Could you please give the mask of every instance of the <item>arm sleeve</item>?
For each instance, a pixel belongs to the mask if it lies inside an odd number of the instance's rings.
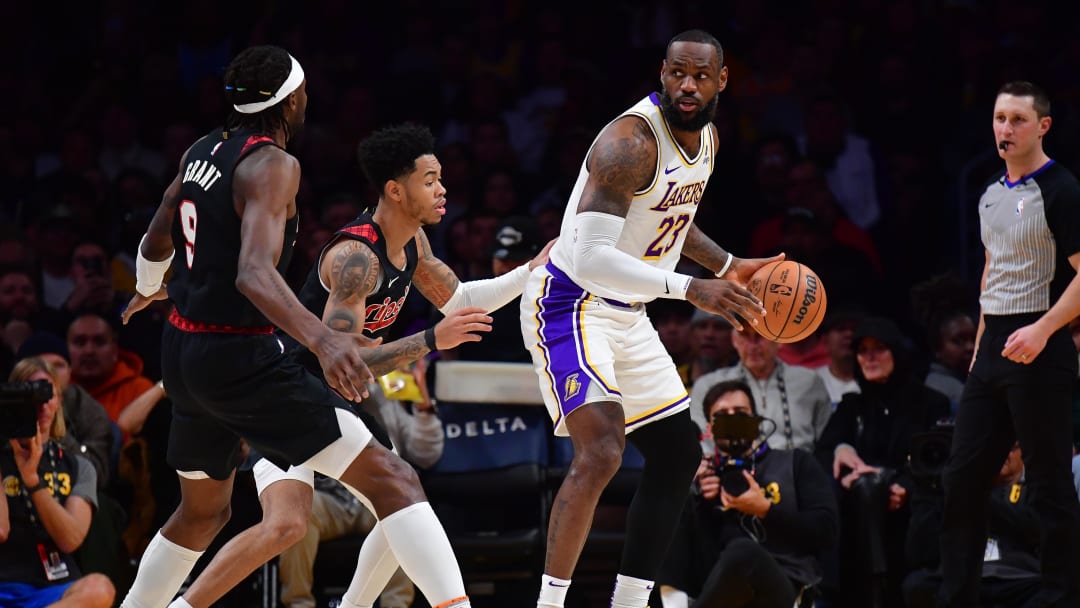
[[[530,273],[527,263],[517,268],[503,275],[489,279],[476,280],[467,282],[459,282],[454,292],[444,305],[438,309],[446,316],[457,310],[466,307],[479,307],[488,312],[498,309],[505,305],[521,294]]]
[[[616,290],[652,298],[686,299],[687,289],[693,277],[654,267],[617,249],[616,245],[626,218],[599,212],[582,212],[577,215],[578,232],[573,241],[573,264],[576,275],[584,280],[601,284]]]
[[[793,464],[798,504],[798,512],[788,512],[778,509],[770,509],[763,520],[770,533],[776,533],[807,552],[816,554],[835,545],[838,533],[838,509],[830,480],[812,456],[806,451],[795,449],[793,457]]]

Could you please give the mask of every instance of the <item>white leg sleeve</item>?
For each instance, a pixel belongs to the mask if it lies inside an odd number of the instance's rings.
[[[203,552],[194,551],[173,543],[164,537],[159,531],[148,545],[141,559],[136,578],[129,592],[121,604],[121,608],[165,608],[176,594]]]

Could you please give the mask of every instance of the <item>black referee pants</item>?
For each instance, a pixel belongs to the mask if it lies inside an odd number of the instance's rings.
[[[1029,365],[1014,363],[1000,356],[1007,338],[1015,330],[1036,320],[1040,314],[985,316],[985,326],[974,368],[967,381],[958,411],[951,453],[943,475],[945,498],[941,539],[942,584],[939,605],[949,608],[979,607],[979,582],[987,535],[989,499],[993,478],[1000,469],[1014,441],[1019,439],[1025,465],[1026,486],[1042,523],[1041,546],[1042,587],[1029,606],[1080,607],[1080,564],[1076,559],[1080,545],[1080,507],[1071,476],[1072,434],[1071,411],[1072,386],[1077,376],[1077,352],[1066,329],[1055,332],[1040,355]]]

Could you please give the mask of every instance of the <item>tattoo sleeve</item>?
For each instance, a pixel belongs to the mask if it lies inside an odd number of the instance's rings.
[[[408,363],[419,359],[429,352],[424,340],[423,331],[376,347],[367,352],[363,358],[368,367],[376,377],[381,376]]]
[[[460,281],[453,270],[434,255],[427,237],[423,230],[419,230],[416,237],[419,251],[419,257],[417,267],[413,279],[414,284],[427,299],[438,308],[442,307],[451,297],[457,288]]]
[[[362,330],[365,317],[366,298],[377,287],[381,270],[378,259],[368,246],[356,240],[345,240],[335,247],[330,260],[329,281],[331,288],[323,316],[324,323],[335,330],[358,333]]]
[[[728,252],[706,235],[694,223],[687,235],[683,250],[683,254],[713,272],[719,271],[727,261]]]
[[[647,186],[655,179],[657,146],[652,133],[640,119],[627,119],[633,122],[612,125],[612,130],[601,137],[593,151],[589,163],[590,176],[577,209],[579,213],[588,211],[605,213],[622,217],[627,214],[635,192]]]

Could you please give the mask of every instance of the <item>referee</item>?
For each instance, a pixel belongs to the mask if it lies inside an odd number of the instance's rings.
[[[993,559],[993,540],[987,537],[989,495],[993,479],[1017,438],[1021,445],[1032,502],[1042,522],[1041,551],[1042,587],[1029,606],[1080,606],[1074,553],[1080,545],[1080,504],[1070,476],[1072,385],[1078,373],[1076,351],[1065,325],[1080,314],[1080,185],[1073,173],[1047,156],[1041,143],[1051,124],[1049,99],[1044,91],[1029,82],[1015,81],[1002,86],[996,98],[993,119],[995,140],[1006,171],[988,185],[978,204],[982,239],[986,253],[980,296],[981,314],[974,357],[958,410],[951,453],[944,474],[945,502],[941,540],[942,587],[939,605],[951,608],[977,607],[981,562]]]

